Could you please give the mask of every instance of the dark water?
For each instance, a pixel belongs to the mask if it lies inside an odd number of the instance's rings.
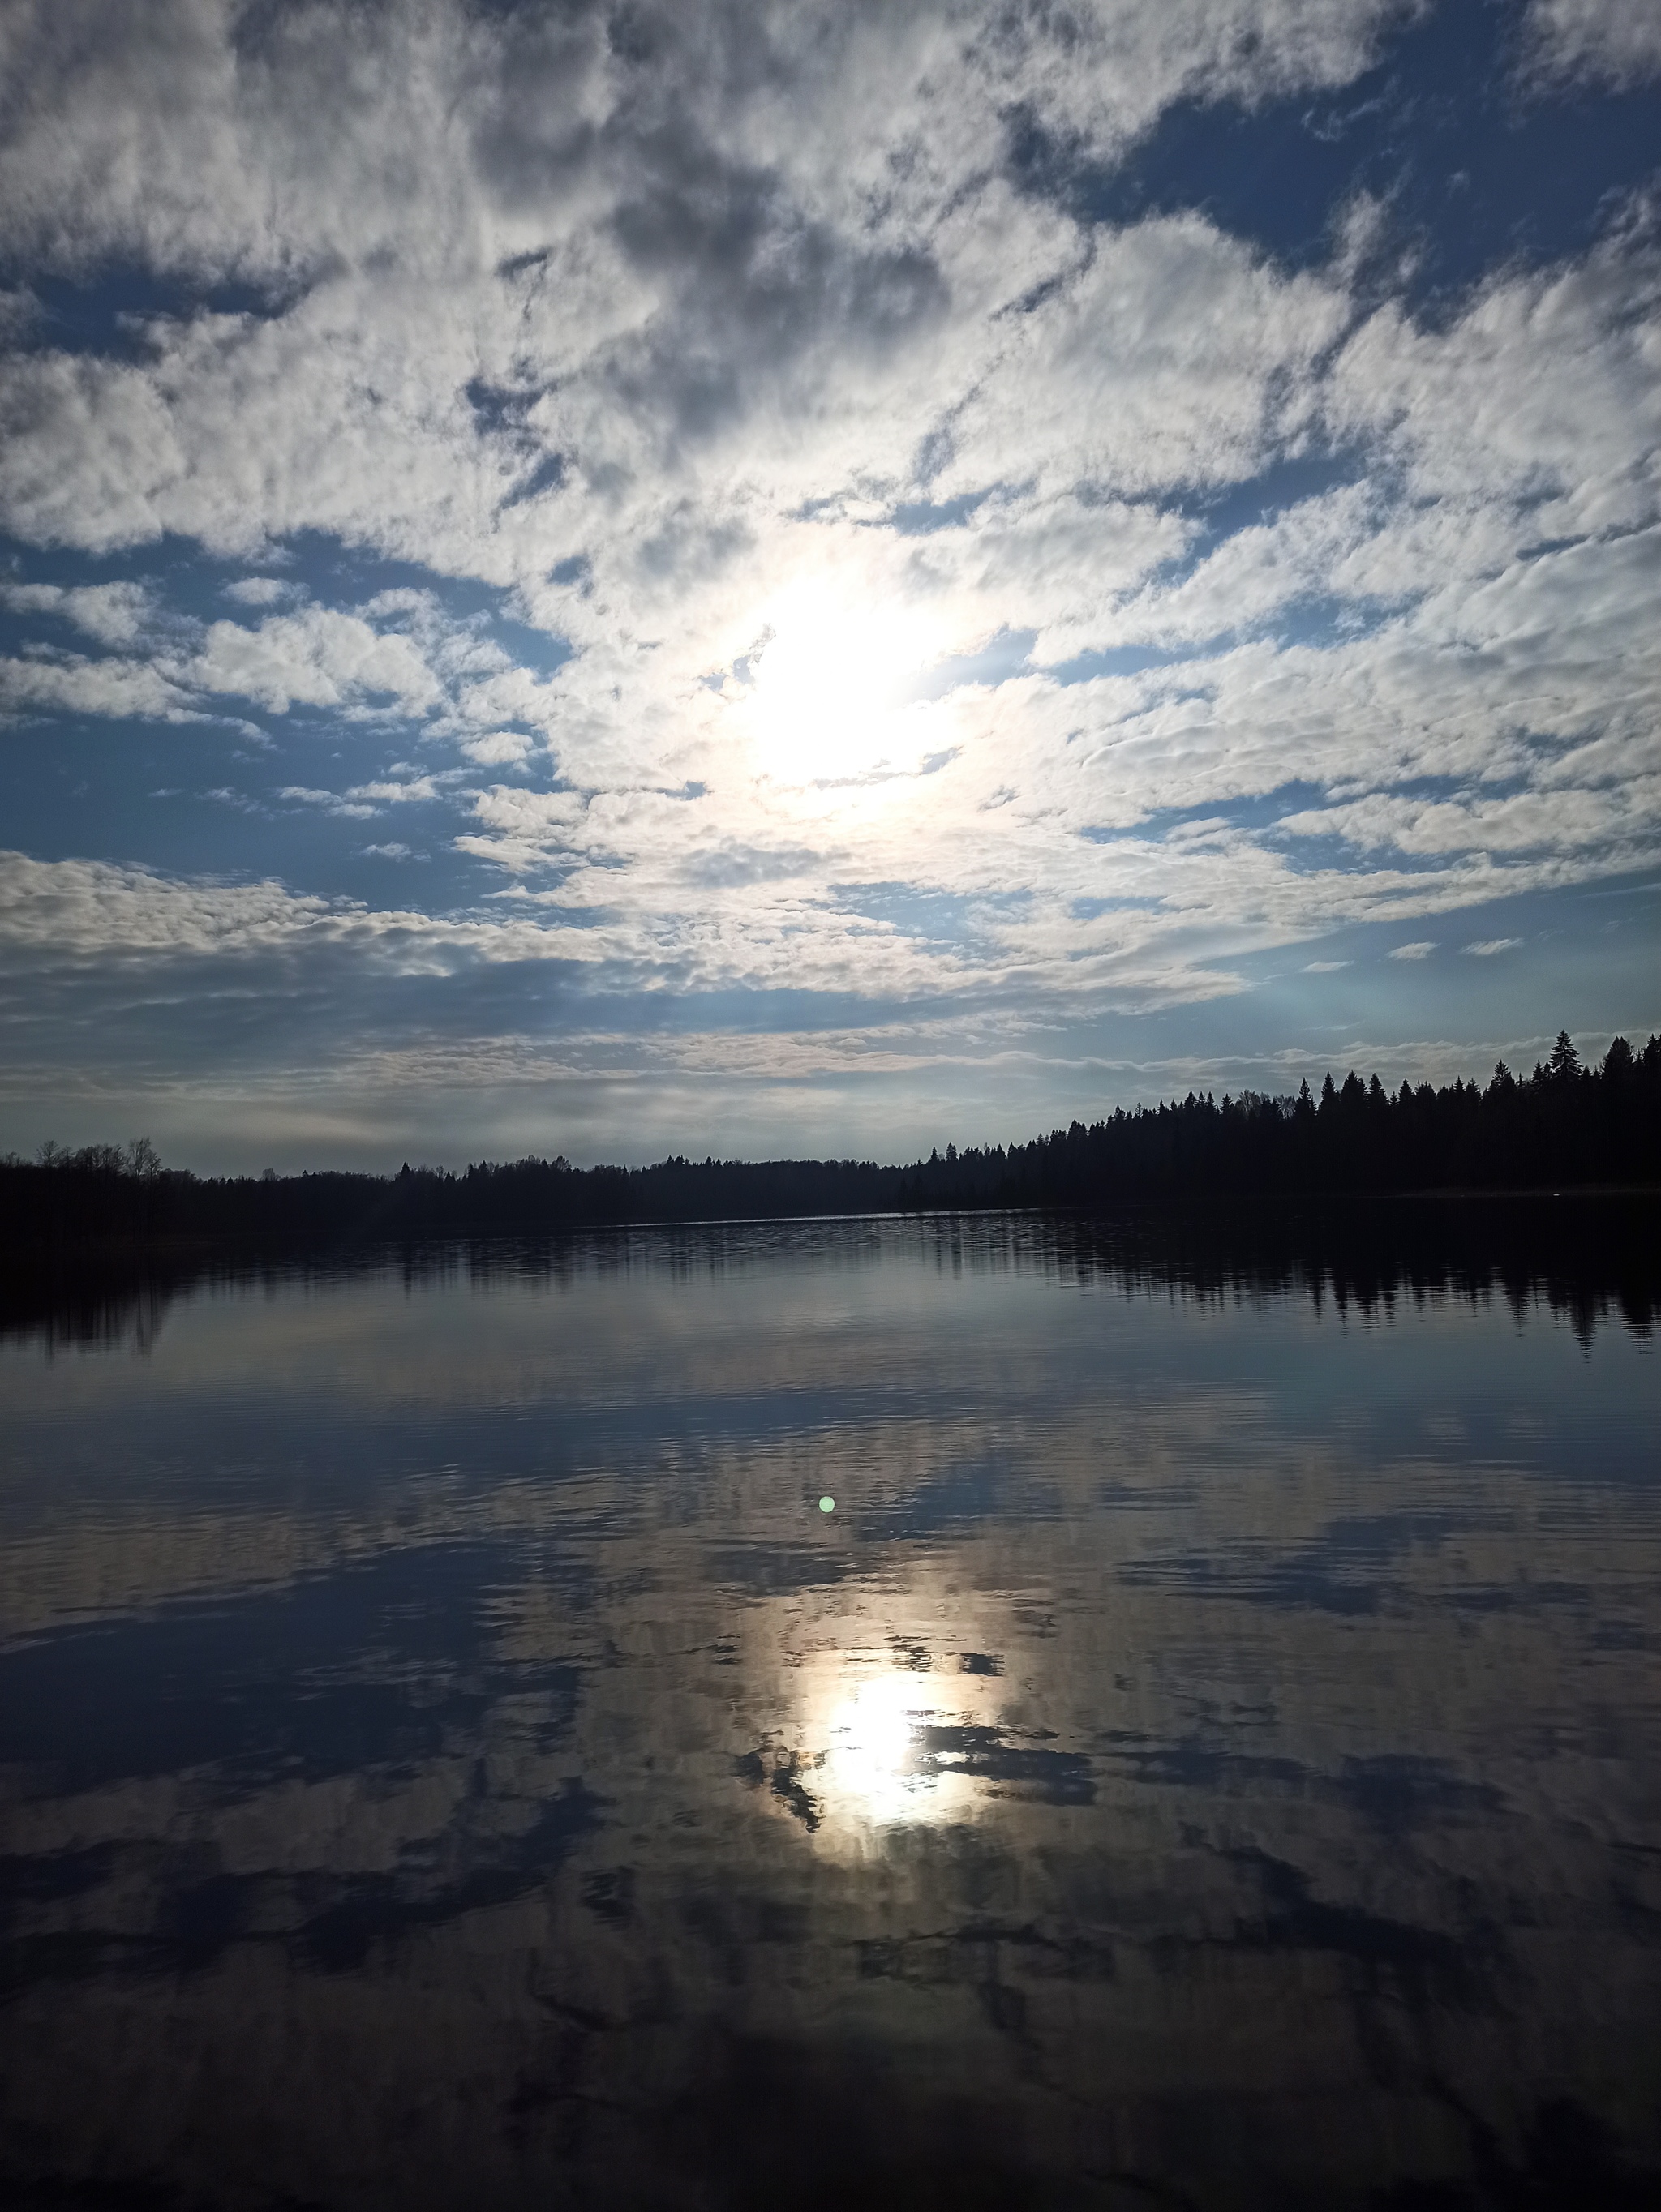
[[[532,1251],[265,1274],[57,1305],[1,1343],[0,2175],[8,2203],[40,2207],[1483,2206],[1647,2203],[1661,2168],[1661,1369],[1643,1295],[1596,1279],[1159,1264],[1074,1227],[999,1218],[641,1231]]]

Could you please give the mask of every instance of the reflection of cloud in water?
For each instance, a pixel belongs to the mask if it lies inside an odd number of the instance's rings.
[[[1652,1364],[1626,1339],[1461,1308],[1358,1330],[1306,1306],[1189,1305],[1029,1273],[952,1274],[907,1231],[883,1265],[734,1269],[727,1279],[357,1291],[180,1306],[149,1360],[79,1358],[9,1369],[0,1713],[15,1982],[0,2124],[65,2195],[188,2166],[219,2202],[322,2201],[337,2170],[381,2172],[385,2203],[658,2203],[688,2159],[753,2160],[730,2201],[763,2203],[805,2130],[830,2162],[875,2126],[930,2193],[940,2154],[1001,2203],[1035,2172],[1153,2174],[1191,2203],[1237,2205],[1243,2161],[1281,2161],[1287,2202],[1358,2204],[1405,2171],[1458,2203],[1480,2158],[1527,2203],[1533,2131],[1548,2106],[1648,2155],[1653,2075],[1656,1559]],[[112,2084],[122,2113],[94,2144],[84,2123],[88,2077]]]

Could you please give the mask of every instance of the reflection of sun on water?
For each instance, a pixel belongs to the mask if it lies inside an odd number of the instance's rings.
[[[1012,1725],[1010,1701],[1029,1702],[1033,1685],[1026,1668],[1010,1680],[1003,1656],[1016,1638],[1001,1597],[964,1588],[953,1569],[912,1554],[904,1585],[888,1574],[862,1575],[766,1602],[756,1622],[754,1691],[733,1747],[737,1776],[755,1794],[755,1809],[785,1823],[817,1852],[854,1861],[884,1856],[903,1831],[1001,1820],[1010,1794],[998,1761]],[[837,1532],[855,1488],[847,1468],[829,1497],[837,1516],[814,1531]]]
[[[843,1673],[822,1709],[825,1717],[812,1732],[824,1753],[812,1784],[827,1829],[831,1831],[961,1817],[970,1793],[966,1778],[941,1766],[927,1747],[926,1729],[944,1717],[929,1698],[928,1676],[908,1670],[886,1670],[852,1680]]]
[[[831,1711],[825,1775],[828,1793],[839,1808],[861,1813],[868,1819],[891,1819],[903,1814],[927,1785],[928,1778],[918,1773],[919,1728],[923,1721],[917,1677],[908,1674],[885,1674],[860,1684]]]

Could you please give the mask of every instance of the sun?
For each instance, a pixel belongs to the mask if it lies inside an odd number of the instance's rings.
[[[763,768],[781,781],[810,783],[852,780],[898,763],[906,754],[906,717],[915,708],[917,679],[932,658],[927,627],[904,606],[884,607],[818,582],[788,586],[767,608],[762,644],[748,657],[744,707]]]

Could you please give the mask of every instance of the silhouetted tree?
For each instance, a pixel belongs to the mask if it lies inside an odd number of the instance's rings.
[[[1661,1184],[1661,1035],[1638,1051],[1617,1036],[1597,1067],[1584,1067],[1567,1032],[1560,1032],[1548,1065],[1519,1080],[1500,1061],[1488,1085],[1402,1085],[1394,1097],[1351,1069],[1340,1089],[1328,1073],[1317,1106],[1305,1081],[1295,1097],[1196,1095],[1067,1127],[1021,1145],[939,1149],[907,1168],[853,1161],[694,1162],[678,1153],[650,1167],[574,1169],[563,1157],[471,1165],[461,1174],[405,1164],[393,1177],[332,1174],[209,1179],[164,1170],[149,1139],[72,1150],[48,1141],[32,1162],[0,1161],[0,1243],[83,1240],[230,1239],[265,1245],[533,1232],[580,1224],[1021,1206],[1100,1208],[1260,1194]]]

